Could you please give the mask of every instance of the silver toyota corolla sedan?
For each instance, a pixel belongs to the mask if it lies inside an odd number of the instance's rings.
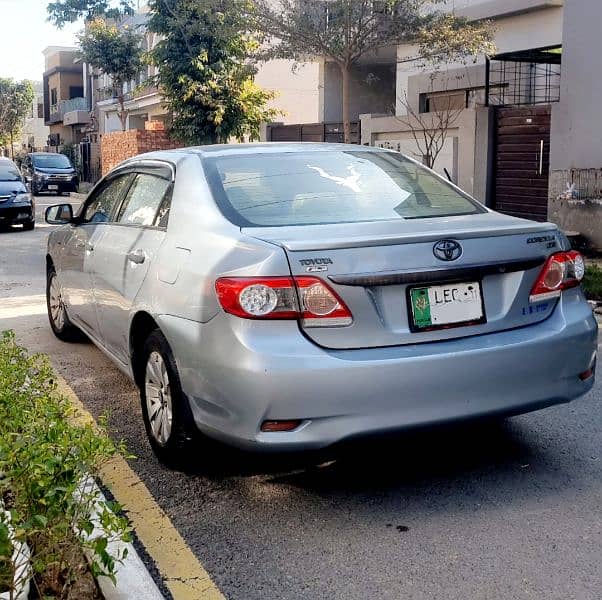
[[[154,451],[164,462],[176,459],[199,432],[245,448],[306,449],[323,447],[354,436],[477,417],[517,414],[578,398],[593,386],[598,326],[580,288],[585,263],[554,224],[527,221],[493,212],[415,161],[383,149],[327,144],[214,145],[143,155],[122,163],[95,186],[76,216],[68,204],[49,208],[47,222],[64,225],[50,233],[47,258],[49,319],[57,337],[68,341],[82,330],[138,384],[146,429]]]

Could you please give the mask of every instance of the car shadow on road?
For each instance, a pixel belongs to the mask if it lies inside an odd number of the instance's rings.
[[[344,443],[320,452],[285,454],[271,454],[245,453],[223,447],[214,450],[211,455],[221,457],[219,462],[208,466],[197,459],[178,465],[178,470],[190,476],[201,476],[216,480],[234,477],[263,476],[264,483],[287,484],[315,491],[331,492],[341,489],[348,491],[416,483],[422,480],[431,481],[436,478],[452,479],[465,476],[470,473],[493,471],[501,468],[528,469],[536,449],[527,441],[529,436],[522,426],[511,420],[480,421],[401,432],[393,435],[365,438]]]

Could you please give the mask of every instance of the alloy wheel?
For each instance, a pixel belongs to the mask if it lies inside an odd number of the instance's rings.
[[[145,375],[145,393],[147,414],[151,432],[154,438],[159,444],[164,445],[168,442],[171,435],[173,414],[172,401],[169,378],[164,359],[159,352],[153,351],[148,358]]]
[[[55,274],[51,280],[49,288],[49,305],[51,318],[57,330],[62,330],[65,323],[65,309],[60,287]]]

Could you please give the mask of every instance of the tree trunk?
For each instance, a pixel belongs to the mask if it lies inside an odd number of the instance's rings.
[[[349,99],[350,77],[350,65],[347,63],[340,63],[340,67],[342,79],[342,114],[343,120],[344,142],[347,143],[351,143],[351,127],[349,113],[349,105],[350,97]]]
[[[13,137],[13,133],[11,130],[10,134],[10,138],[11,154],[11,158],[14,162],[14,146]]]
[[[122,127],[122,131],[126,131],[128,114],[125,108],[125,101],[123,93],[119,94],[118,99],[120,106],[120,111],[118,114],[119,119],[120,119]]]

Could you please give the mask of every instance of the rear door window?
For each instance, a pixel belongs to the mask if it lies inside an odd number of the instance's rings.
[[[333,150],[229,155],[203,158],[211,187],[217,202],[225,216],[238,226],[279,226],[345,223],[452,216],[480,213],[486,211],[482,206],[430,171],[399,154],[383,151],[356,150]]]
[[[168,217],[171,197],[171,182],[158,176],[147,174],[137,174],[121,207],[117,221],[122,224],[142,226],[166,226]]]

